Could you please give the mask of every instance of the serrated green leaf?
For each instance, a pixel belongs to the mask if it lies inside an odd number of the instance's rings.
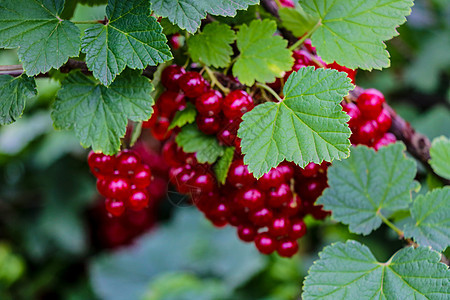
[[[0,0],[0,48],[14,48],[19,47],[18,54],[20,60],[26,73],[31,76],[46,72],[53,68],[57,69],[67,61],[69,57],[78,56],[80,49],[80,31],[74,24],[66,20],[62,20],[59,16],[64,8],[64,1],[56,0]]]
[[[193,123],[195,120],[197,115],[197,111],[192,103],[187,103],[187,105],[185,109],[181,111],[177,111],[168,129],[172,129],[176,127],[183,127],[184,125]]]
[[[434,171],[439,175],[448,179],[450,179],[450,141],[446,136],[441,136],[434,139],[431,146],[430,150],[430,154],[431,158],[429,162]]]
[[[143,69],[148,65],[155,65],[173,58],[165,36],[162,32],[162,28],[155,18],[149,15],[148,1],[144,0],[131,0],[127,1],[113,0],[109,0],[106,9],[106,14],[109,21],[107,25],[97,24],[86,30],[82,42],[82,50],[86,55],[86,61],[88,68],[92,71],[94,76],[104,85],[109,85],[127,66],[134,69]]]
[[[120,150],[120,138],[125,135],[128,119],[138,122],[148,120],[152,114],[154,101],[150,96],[153,86],[146,77],[140,76],[140,72],[127,69],[113,83],[109,88],[95,82],[79,72],[71,73],[67,79],[63,82],[53,106],[52,117],[55,127],[59,129],[74,129],[76,135],[84,147],[92,146],[93,151],[100,151],[111,156]]]
[[[441,251],[450,245],[450,187],[445,187],[440,189],[436,189],[424,195],[419,195],[414,201],[411,211],[411,218],[404,228],[405,237],[412,237],[420,246],[431,246],[434,250]]]
[[[407,208],[411,201],[411,191],[417,183],[413,181],[416,173],[416,164],[414,160],[406,157],[404,153],[405,147],[401,142],[381,148],[378,152],[365,146],[360,146],[353,148],[350,156],[347,160],[334,163],[328,170],[328,182],[329,186],[315,203],[324,205],[324,209],[332,211],[332,217],[336,220],[348,225],[351,232],[366,235],[380,226],[382,222],[381,216],[388,218],[396,211]]]
[[[217,68],[221,67],[225,67],[230,63],[233,50],[230,44],[235,40],[235,34],[229,25],[218,23],[217,22],[206,25],[201,33],[194,35],[187,40],[188,50],[192,58],[196,62],[203,62],[209,66],[213,66]]]
[[[15,78],[9,75],[0,75],[0,125],[10,124],[16,121],[22,114],[25,106],[25,102],[27,98],[30,98],[36,95],[36,87],[34,79],[23,75]]]
[[[175,140],[178,145],[183,148],[184,151],[188,153],[195,153],[197,158],[198,162],[203,163],[214,163],[219,157],[223,155],[224,151],[224,147],[219,144],[216,137],[213,135],[207,135],[202,132],[198,129],[196,125],[191,124],[184,126],[178,134]]]
[[[295,36],[300,37],[304,35],[305,33],[310,31],[318,21],[319,19],[310,15],[305,12],[301,6],[297,6],[294,8],[283,7],[279,9],[279,13],[281,21],[282,26],[292,32]]]
[[[394,300],[403,299],[447,299],[450,292],[450,272],[445,264],[440,263],[440,255],[436,252],[424,247],[415,248],[409,247],[402,249],[392,256],[388,262],[384,263],[378,262],[367,246],[355,241],[348,241],[344,244],[340,242],[326,247],[319,255],[320,259],[313,264],[304,282],[302,299],[306,300],[321,299],[319,300],[378,299]]]
[[[177,33],[183,32],[183,30],[179,28],[176,24],[172,24],[167,18],[161,18],[161,19],[159,22],[163,28],[163,32],[166,36],[171,35]]]
[[[406,16],[410,14],[413,0],[379,0],[375,1],[359,0],[339,0],[335,1],[317,0],[299,0],[305,11],[315,17],[320,18],[322,24],[312,35],[311,39],[313,44],[317,49],[318,54],[328,63],[335,61],[339,64],[352,69],[359,68],[370,70],[374,68],[381,69],[390,65],[389,56],[384,41],[388,40],[397,35],[396,28],[406,21]]]
[[[245,10],[249,5],[258,4],[260,0],[239,0],[237,1],[223,0],[150,0],[151,8],[157,15],[168,18],[172,23],[177,24],[180,28],[185,29],[193,34],[200,25],[202,19],[206,17],[206,14],[225,16],[235,16],[238,10]]]
[[[278,103],[269,102],[257,106],[251,111],[245,114],[237,135],[242,139],[241,146],[245,164],[257,179],[284,160],[292,161],[302,167],[311,162],[320,163],[324,160],[342,159],[348,157],[350,144],[349,139],[351,132],[347,125],[348,117],[339,104],[353,86],[344,73],[329,69],[315,69],[311,66],[290,74],[283,90],[285,97],[283,101]]]
[[[228,173],[229,168],[232,162],[234,156],[235,148],[233,147],[226,147],[223,155],[216,163],[213,168],[217,179],[219,183],[224,184],[225,184]]]
[[[233,75],[238,77],[239,81],[249,86],[253,85],[255,80],[263,83],[272,82],[278,77],[282,77],[283,73],[291,69],[294,61],[291,55],[291,51],[287,49],[287,41],[280,36],[275,36],[274,34],[277,28],[276,22],[269,20],[253,20],[248,27],[246,24],[241,26],[239,31],[236,36],[237,44],[240,54],[233,66]]]

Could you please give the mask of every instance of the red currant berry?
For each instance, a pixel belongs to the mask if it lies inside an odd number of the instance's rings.
[[[190,71],[181,76],[179,80],[179,85],[181,89],[185,94],[187,97],[194,98],[198,97],[203,94],[203,93],[205,89],[205,81],[204,79],[198,72]]]
[[[294,176],[294,168],[292,164],[285,161],[286,162],[282,162],[278,167],[279,171],[280,170],[284,177],[285,182],[289,182]]]
[[[179,49],[182,46],[183,42],[183,37],[178,33],[176,33],[169,37],[169,42],[173,49],[175,50]]]
[[[148,193],[144,190],[136,190],[132,192],[132,193],[129,197],[127,202],[129,207],[130,208],[137,211],[143,209],[148,206],[149,202],[149,197]]]
[[[277,248],[277,241],[271,236],[267,233],[260,233],[258,234],[257,234],[254,241],[255,245],[259,252],[263,253],[264,254],[270,254],[274,252]]]
[[[162,141],[168,138],[171,134],[172,130],[169,130],[170,122],[169,118],[161,117],[160,116],[152,128],[152,133],[155,138],[160,141]]]
[[[290,222],[288,218],[284,217],[275,217],[269,225],[269,234],[275,237],[283,236],[288,234],[290,229]]]
[[[370,120],[368,120],[359,127],[358,127],[354,133],[355,135],[354,140],[358,143],[366,145],[370,145],[377,137],[379,133],[378,132],[378,125],[376,121]]]
[[[205,213],[209,218],[216,219],[226,219],[230,214],[230,212],[227,205],[225,203],[221,202],[217,202],[213,201],[214,202],[205,212]]]
[[[157,100],[157,106],[161,116],[164,116],[170,118],[174,115],[176,111],[181,110],[182,110],[186,107],[186,103],[185,96],[181,93],[168,90],[162,93]]]
[[[217,138],[221,144],[228,146],[233,146],[236,138],[236,133],[233,132],[226,128],[222,130],[217,134]]]
[[[96,186],[98,191],[102,196],[107,197],[109,194],[108,186],[109,182],[107,179],[99,179],[101,178],[97,179]]]
[[[373,145],[374,149],[378,151],[381,147],[391,144],[396,142],[396,137],[391,133],[386,133]]]
[[[271,222],[273,218],[273,214],[271,210],[267,208],[261,208],[261,209],[250,212],[249,217],[249,218],[253,223],[259,227],[262,227],[267,225]]]
[[[320,165],[311,162],[303,168],[299,170],[300,175],[307,178],[313,177],[317,175],[319,171],[320,167]]]
[[[115,200],[108,198],[106,198],[105,201],[105,207],[108,213],[109,213],[113,216],[117,217],[123,214],[125,210],[125,206],[123,201],[121,200]]]
[[[221,111],[221,104],[223,96],[220,92],[216,90],[213,90],[208,92],[201,95],[201,96],[196,99],[195,104],[196,108],[199,113],[200,114],[206,116],[211,116],[219,114]]]
[[[140,159],[139,155],[135,152],[130,150],[126,150],[121,152],[120,152],[117,157],[117,168],[119,172],[119,173],[124,174],[135,171],[140,164]]]
[[[361,113],[357,105],[351,102],[352,103],[344,103],[342,104],[343,110],[344,111],[350,116],[350,120],[348,122],[349,127],[352,128],[356,127],[360,124],[361,120]]]
[[[387,132],[390,128],[391,127],[392,121],[391,117],[389,113],[386,109],[383,109],[376,119],[377,125],[378,123],[379,132],[383,133]]]
[[[237,201],[244,207],[246,207],[250,209],[255,209],[262,208],[264,205],[265,196],[264,195],[259,189],[253,188],[249,188],[241,190],[237,196]]]
[[[183,194],[187,194],[190,193],[193,188],[189,183],[191,179],[195,176],[195,172],[193,170],[185,169],[177,176],[176,186],[178,191]]]
[[[184,163],[184,159],[180,157],[180,150],[178,146],[174,140],[168,140],[164,145],[162,151],[162,155],[164,160],[169,166],[174,167],[178,167],[183,165]]]
[[[93,174],[97,176],[97,175],[101,174],[102,175],[109,175],[113,173],[115,168],[116,160],[114,156],[111,156],[105,155],[101,153],[96,153],[92,151],[91,151],[88,156],[88,164]]]
[[[239,237],[242,241],[246,242],[250,242],[254,241],[257,231],[252,225],[244,224],[246,225],[239,225],[237,231]]]
[[[303,45],[310,53],[315,54],[316,52],[316,48],[312,46],[311,40],[310,39],[306,39],[303,44]]]
[[[225,115],[228,119],[233,120],[241,117],[247,112],[253,109],[254,105],[253,99],[245,91],[241,90],[235,90],[226,96],[223,102],[222,109]]]
[[[280,0],[280,3],[282,7],[294,8],[295,6],[294,1],[290,0]]]
[[[367,89],[357,98],[356,102],[363,116],[368,119],[375,120],[382,110],[382,106],[385,101],[383,94],[379,91],[375,89]]]
[[[229,169],[227,178],[227,182],[236,187],[249,186],[253,184],[256,180],[251,173],[250,174],[246,165],[245,166],[242,159],[238,159],[234,161],[233,161]]]
[[[279,167],[275,167],[277,168],[272,168],[269,172],[265,174],[258,180],[257,184],[260,189],[265,190],[269,190],[270,188],[279,187],[285,180],[284,174]]]
[[[334,69],[338,71],[347,73],[347,77],[350,78],[352,83],[355,84],[355,80],[356,72],[358,71],[350,69],[344,66],[342,66],[336,63],[337,62],[332,62],[334,63],[327,65],[327,69],[328,68]]]
[[[285,257],[292,257],[298,250],[298,244],[296,240],[292,240],[288,238],[287,238],[280,240],[278,243],[277,251],[280,256]]]
[[[298,215],[299,212],[301,208],[302,203],[301,199],[298,195],[294,195],[289,201],[289,202],[282,206],[280,212],[283,216],[290,217],[297,215]]]
[[[318,178],[313,178],[301,181],[297,181],[295,187],[296,190],[301,197],[302,198],[309,200],[314,200],[318,198],[326,187],[326,178],[320,177],[316,177]]]
[[[171,66],[166,67],[161,74],[161,83],[168,89],[173,91],[177,91],[179,90],[179,86],[178,82],[180,77],[187,72],[185,70],[183,67],[175,65],[171,65]]]
[[[217,186],[217,184],[215,181],[214,176],[208,173],[204,173],[206,174],[195,174],[191,180],[190,179],[189,184],[196,190],[195,192],[209,193],[215,190]]]
[[[126,199],[128,196],[130,190],[130,186],[131,186],[128,181],[124,178],[118,177],[114,177],[113,179],[107,180],[105,194],[106,197],[117,199]]]
[[[150,168],[146,165],[142,165],[136,169],[133,176],[131,180],[134,185],[138,188],[145,188],[150,185],[152,175],[151,172]]]
[[[322,220],[326,218],[327,216],[331,215],[331,212],[323,210],[323,206],[321,205],[313,205],[310,210],[310,214],[317,220]]]
[[[306,234],[307,230],[307,229],[306,225],[302,219],[293,219],[295,220],[291,220],[291,222],[289,232],[288,234],[290,239],[298,239],[302,237]]]
[[[159,115],[159,111],[156,105],[155,105],[151,108],[153,108],[153,112],[151,118],[148,120],[143,122],[142,124],[142,128],[152,128],[156,123],[158,119]]]
[[[221,128],[221,121],[219,117],[217,116],[206,116],[198,115],[196,119],[197,127],[198,125],[199,130],[206,134],[210,135],[211,134],[215,134],[219,132]]]
[[[268,198],[267,202],[269,206],[274,207],[279,207],[290,200],[293,196],[289,185],[285,183],[282,183],[279,187],[275,188],[272,188],[268,193]]]
[[[212,224],[216,227],[220,228],[226,226],[228,223],[226,218],[216,218],[215,216],[211,215],[204,214],[206,215],[204,216],[209,220],[210,220]]]

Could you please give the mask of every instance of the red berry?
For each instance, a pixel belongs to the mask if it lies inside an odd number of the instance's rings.
[[[303,44],[303,45],[310,53],[315,54],[316,52],[316,48],[312,46],[311,40],[310,39],[306,39]]]
[[[244,224],[243,225],[239,225],[238,228],[237,232],[240,239],[245,242],[250,242],[254,241],[257,231],[252,225]]]
[[[186,103],[185,96],[181,93],[168,90],[162,93],[157,100],[157,106],[161,116],[164,116],[168,118],[172,118],[176,111],[182,110],[186,107]]]
[[[383,94],[379,91],[375,89],[367,89],[357,98],[356,102],[363,116],[368,119],[375,120],[382,110],[382,106],[385,101]]]
[[[119,177],[115,177],[106,181],[106,185],[105,196],[109,198],[120,199],[120,200],[125,199],[128,197],[130,190],[130,183],[124,178]]]
[[[130,150],[126,150],[121,152],[120,152],[117,157],[117,168],[121,174],[127,174],[130,172],[134,172],[139,165],[140,165],[140,160],[141,162],[139,155],[135,152]]]
[[[378,129],[380,133],[384,133],[388,131],[390,129],[392,122],[391,116],[390,116],[389,112],[385,109],[383,109],[376,119],[376,121],[378,125]]]
[[[284,174],[279,167],[275,167],[277,168],[272,168],[269,172],[265,174],[259,179],[257,183],[259,188],[263,190],[269,190],[270,188],[279,187],[285,180]]]
[[[145,188],[150,185],[152,175],[151,172],[150,168],[146,165],[142,165],[136,169],[133,176],[131,180],[134,185],[138,188]]]
[[[179,85],[181,89],[185,94],[187,97],[194,98],[198,97],[203,94],[203,93],[205,89],[205,82],[204,78],[197,72],[192,71],[188,72],[187,72],[180,77],[179,81]]]
[[[289,232],[288,234],[291,239],[298,239],[302,237],[306,234],[307,230],[307,229],[306,225],[302,219],[293,219],[295,220],[291,220],[291,222]]]
[[[222,109],[225,115],[228,119],[233,120],[241,117],[247,112],[253,109],[254,105],[253,99],[245,91],[241,90],[235,90],[228,94],[225,98],[223,102]]]
[[[316,219],[318,220],[322,220],[326,218],[327,216],[331,215],[331,212],[323,210],[323,206],[321,205],[313,205],[310,210],[310,214]]]
[[[283,236],[288,234],[290,229],[290,222],[288,218],[284,217],[275,217],[269,225],[269,234],[275,237]]]
[[[182,46],[183,42],[183,37],[178,33],[176,33],[171,36],[170,35],[169,42],[170,44],[173,48],[175,50],[179,49]]]
[[[226,219],[230,214],[230,212],[226,204],[222,202],[216,202],[208,208],[205,212],[206,215],[211,219]]]
[[[213,191],[217,188],[217,184],[214,178],[215,177],[208,173],[204,173],[206,174],[195,174],[189,182],[189,183],[193,188],[198,190],[196,192],[200,193],[200,192],[204,193],[208,193]]]
[[[110,156],[102,154],[103,153],[96,153],[92,151],[91,151],[88,156],[88,164],[93,174],[97,177],[99,174],[104,175],[109,175],[113,173],[115,168],[116,160],[114,156]]]
[[[219,117],[220,116],[206,116],[198,115],[196,119],[196,122],[199,129],[200,130],[204,133],[209,135],[211,134],[215,134],[219,132],[221,128],[221,121]]]
[[[144,190],[134,190],[130,196],[129,195],[128,202],[129,208],[133,209],[134,210],[141,210],[148,206],[149,202],[149,197],[148,193]]]
[[[169,118],[161,117],[160,116],[152,128],[152,133],[155,138],[160,141],[167,139],[170,135],[172,131],[173,130],[169,130],[170,122]]]
[[[360,124],[361,120],[361,113],[357,105],[351,102],[352,103],[344,103],[342,104],[343,110],[344,111],[350,116],[350,120],[348,122],[349,127],[352,128],[356,127]]]
[[[254,241],[255,245],[259,252],[263,253],[264,254],[270,254],[274,252],[277,248],[277,241],[271,236],[267,233],[260,233],[258,234],[257,234]]]
[[[248,188],[240,191],[236,198],[239,204],[250,209],[257,209],[263,207],[265,198],[263,193],[259,190],[255,188]]]
[[[379,150],[382,147],[396,142],[396,137],[391,133],[385,133],[373,146],[375,150]]]
[[[370,120],[368,120],[359,127],[358,127],[354,133],[355,136],[354,139],[357,143],[366,145],[370,145],[377,137],[379,135],[378,130],[378,125],[376,121]]]
[[[301,199],[298,195],[294,195],[289,201],[289,202],[282,206],[280,212],[283,215],[287,217],[291,217],[296,215],[299,213],[302,203]]]
[[[222,130],[217,134],[217,139],[218,139],[220,143],[226,146],[233,146],[237,135],[232,131],[230,131],[230,130],[226,128]]]
[[[262,227],[267,225],[271,222],[273,218],[273,214],[271,210],[267,208],[261,208],[261,209],[250,212],[249,217],[249,218],[253,223],[259,227]]]
[[[296,190],[302,199],[303,198],[309,200],[314,200],[318,198],[326,187],[326,178],[320,177],[308,179],[301,181],[297,181],[295,187]]]
[[[190,180],[194,177],[195,173],[193,170],[188,169],[184,169],[176,178],[176,186],[178,191],[183,194],[186,194],[190,193],[193,187],[189,184]]]
[[[106,179],[99,179],[101,178],[97,179],[96,186],[98,191],[102,196],[107,197],[107,195],[109,195],[108,185],[109,181]]]
[[[173,167],[177,167],[181,166],[185,163],[184,162],[183,158],[179,155],[181,151],[181,150],[178,146],[174,140],[168,140],[164,145],[162,151],[162,155],[164,160],[169,166]]]
[[[336,63],[337,62],[332,62],[334,63],[327,65],[327,68],[331,68],[336,70],[339,71],[347,73],[347,77],[350,78],[352,83],[355,84],[355,80],[356,72],[358,71],[350,69],[344,66],[342,66]]]
[[[106,198],[105,201],[105,206],[107,211],[113,216],[117,217],[123,214],[125,210],[125,206],[123,201],[121,200],[115,200],[108,198]]]
[[[208,215],[205,215],[207,219],[209,219],[214,226],[218,228],[220,228],[226,226],[228,224],[227,219],[223,218],[215,218]]]
[[[285,182],[289,182],[294,176],[294,168],[292,164],[285,161],[286,162],[282,162],[278,167],[278,168],[283,175],[284,177]]]
[[[238,159],[234,161],[233,161],[229,169],[227,178],[227,182],[237,187],[248,186],[252,185],[256,180],[251,173],[250,174],[246,165],[245,166],[242,159]]]
[[[183,67],[175,65],[171,65],[171,66],[166,67],[161,74],[161,83],[168,89],[173,91],[177,91],[179,90],[179,86],[178,82],[180,77],[187,72],[185,70]]]
[[[320,165],[311,162],[303,168],[299,169],[299,173],[304,177],[308,177],[307,178],[311,177],[315,177],[318,173],[320,169]]]
[[[290,200],[292,197],[292,193],[289,185],[285,183],[282,183],[279,187],[275,188],[272,188],[268,193],[268,198],[267,202],[269,206],[274,207],[279,207]]]
[[[292,240],[288,238],[287,238],[280,240],[278,243],[277,251],[280,256],[285,257],[292,257],[298,250],[298,244],[296,240]]]
[[[196,99],[195,104],[196,108],[200,115],[211,116],[219,114],[221,111],[221,104],[223,96],[220,92],[216,90],[213,90],[203,94],[199,97]]]
[[[159,115],[159,111],[156,105],[155,105],[151,108],[153,108],[153,112],[150,119],[142,123],[142,128],[152,128],[156,123],[158,119]]]

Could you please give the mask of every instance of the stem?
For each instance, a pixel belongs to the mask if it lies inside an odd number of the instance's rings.
[[[384,223],[398,234],[400,238],[404,239],[404,232],[397,227],[385,217],[378,211],[377,210],[377,215],[381,218]]]
[[[322,24],[320,19],[310,31],[303,35],[304,36],[292,45],[289,48],[289,50],[293,51],[303,44],[305,40],[309,38]]]
[[[264,89],[274,96],[276,98],[277,102],[282,102],[283,100],[274,90],[267,85],[262,83],[257,82],[256,85],[256,86]]]
[[[218,80],[214,74],[214,73],[210,68],[205,65],[204,67],[206,72],[207,72],[212,84],[212,86],[216,85],[226,94],[228,94],[230,91],[231,90],[227,88],[222,85]]]
[[[94,24],[103,23],[103,20],[90,20],[88,21],[72,21],[72,23],[77,24]]]

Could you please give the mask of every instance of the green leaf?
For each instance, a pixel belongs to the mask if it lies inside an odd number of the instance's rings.
[[[319,19],[310,15],[305,12],[301,6],[297,6],[294,8],[283,7],[279,9],[279,13],[281,21],[282,26],[293,33],[295,36],[299,37],[303,36],[307,32],[313,29],[313,28],[317,23]]]
[[[22,115],[25,105],[26,99],[36,95],[36,87],[34,78],[30,78],[25,75],[20,76],[15,78],[8,75],[0,75],[0,125],[10,124],[14,122]]]
[[[201,19],[205,18],[207,13],[212,15],[229,16],[235,16],[238,10],[245,10],[249,5],[258,4],[260,0],[240,0],[238,1],[222,0],[150,0],[151,8],[154,12],[156,14],[163,17],[167,17],[172,23],[176,24],[181,28],[193,33],[197,30],[201,23]]]
[[[272,82],[278,77],[282,77],[283,73],[291,69],[294,61],[291,55],[291,51],[287,49],[287,41],[280,36],[275,36],[274,34],[277,28],[276,22],[269,20],[253,20],[248,27],[246,24],[241,26],[237,36],[237,44],[240,54],[233,66],[233,75],[238,77],[239,81],[246,85],[250,86],[254,84],[255,80],[263,83]]]
[[[52,117],[55,127],[61,129],[73,129],[84,147],[92,146],[92,150],[111,155],[120,150],[120,140],[125,134],[128,119],[138,122],[149,119],[153,111],[152,107],[154,102],[150,95],[153,87],[148,79],[140,75],[140,71],[133,71],[128,69],[121,74],[109,88],[95,82],[79,72],[74,72],[64,81],[53,105]]]
[[[313,264],[305,280],[303,288],[303,300],[309,300],[318,299],[322,300],[373,299],[385,299],[389,300],[406,299],[447,299],[450,292],[450,273],[446,265],[440,262],[440,255],[436,252],[424,247],[415,248],[411,247],[403,248],[395,254],[385,263],[378,262],[367,246],[355,241],[348,241],[344,244],[340,242],[327,247],[319,254],[320,259]]]
[[[411,201],[411,189],[417,184],[414,180],[416,169],[415,161],[406,157],[404,153],[405,147],[401,142],[381,148],[378,152],[365,146],[359,146],[353,149],[350,156],[347,160],[334,163],[328,170],[328,182],[329,186],[315,203],[324,205],[324,209],[332,211],[332,217],[336,220],[348,225],[351,232],[366,235],[380,226],[382,222],[382,217],[388,218],[398,210],[408,208]]]
[[[358,0],[342,0],[336,1],[316,0],[300,0],[301,5],[307,13],[321,20],[322,25],[313,33],[311,39],[313,44],[317,49],[318,54],[328,63],[335,61],[339,64],[353,69],[360,68],[369,70],[373,68],[379,69],[390,66],[389,55],[383,42],[397,35],[396,27],[406,22],[406,16],[410,14],[413,0],[380,0],[376,1]]]
[[[86,62],[88,67],[96,78],[105,85],[109,85],[127,66],[134,69],[143,69],[148,65],[155,65],[173,58],[165,36],[162,32],[162,28],[155,18],[149,15],[148,1],[144,0],[131,0],[127,1],[113,0],[109,0],[106,9],[106,14],[109,21],[107,25],[97,24],[91,27],[85,31],[85,35],[82,40],[82,50],[86,55]]]
[[[178,134],[175,141],[185,152],[190,153],[195,153],[197,158],[198,162],[203,163],[207,162],[211,164],[215,162],[219,157],[223,155],[224,151],[224,147],[219,144],[217,138],[213,135],[207,135],[202,132],[193,124],[185,125]]]
[[[187,124],[190,124],[194,122],[196,118],[197,112],[194,105],[193,104],[188,102],[186,107],[185,109],[181,111],[177,111],[168,129],[172,129],[176,127],[182,127]]]
[[[292,161],[304,168],[309,162],[320,163],[324,160],[342,159],[348,157],[350,144],[349,137],[351,132],[347,125],[348,117],[339,104],[353,86],[344,73],[329,69],[315,69],[311,66],[290,74],[283,90],[285,97],[283,101],[278,103],[269,102],[257,106],[252,110],[244,115],[237,135],[242,139],[241,144],[245,164],[257,179],[284,160]]]
[[[420,246],[430,246],[437,251],[441,251],[450,245],[450,187],[445,187],[440,189],[436,189],[424,195],[419,195],[414,201],[411,211],[411,220],[404,227],[405,237],[412,237]]]
[[[223,155],[214,166],[213,168],[217,179],[219,183],[224,184],[226,180],[228,173],[229,168],[232,162],[234,156],[235,148],[233,147],[226,147]]]
[[[183,32],[183,30],[179,28],[176,24],[172,24],[167,18],[161,18],[161,20],[159,22],[163,28],[163,32],[166,36],[174,34]]]
[[[430,151],[431,160],[429,162],[435,172],[439,175],[445,178],[450,179],[450,141],[446,136],[441,136],[434,139],[431,146]]]
[[[225,67],[230,63],[233,50],[230,44],[235,40],[235,34],[229,25],[218,23],[217,22],[206,25],[201,33],[192,36],[187,40],[188,50],[192,58],[196,62],[202,62],[209,66],[220,67]]]
[[[18,56],[22,63],[26,74],[31,75],[48,72],[52,68],[57,69],[67,61],[69,57],[78,56],[80,49],[80,31],[74,24],[66,20],[62,20],[59,16],[64,8],[64,1],[54,0],[0,0],[0,48],[18,48]]]

